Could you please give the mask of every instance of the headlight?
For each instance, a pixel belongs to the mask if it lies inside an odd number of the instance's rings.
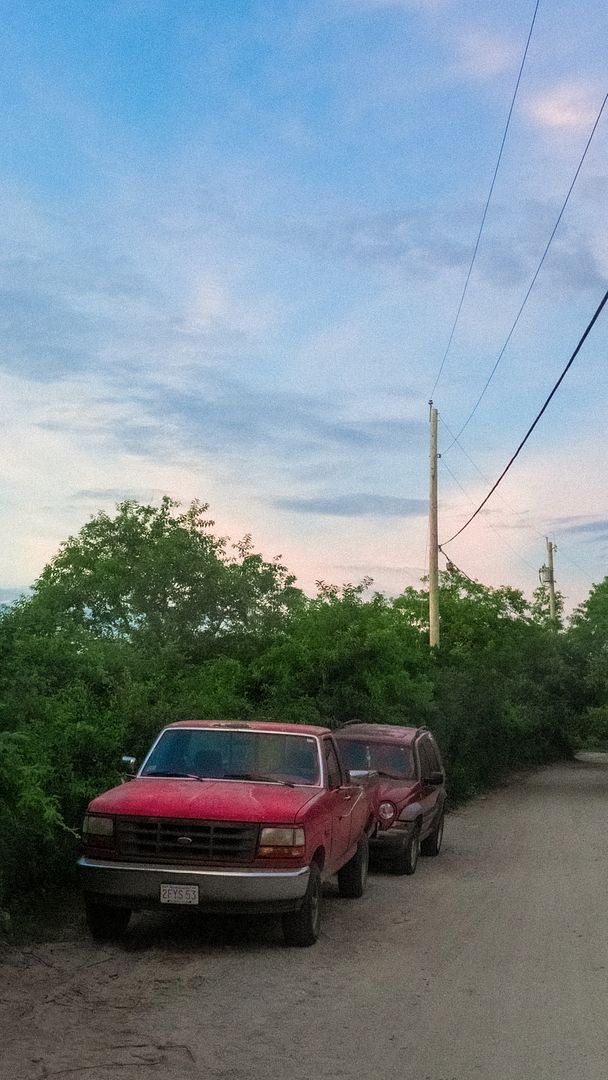
[[[89,814],[85,814],[82,831],[84,837],[112,837],[114,834],[114,817]]]
[[[265,857],[275,857],[273,858],[300,856],[304,853],[305,843],[305,834],[303,828],[275,827],[262,828],[260,836],[259,855]]]
[[[391,801],[385,801],[379,804],[378,815],[383,825],[390,825],[396,816],[397,812],[396,806]]]

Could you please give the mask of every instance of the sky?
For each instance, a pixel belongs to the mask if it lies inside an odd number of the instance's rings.
[[[309,593],[318,579],[338,584],[368,577],[389,596],[420,582],[427,565],[429,399],[448,344],[488,194],[534,10],[531,0],[252,0],[0,0],[2,46],[0,132],[0,602],[29,587],[66,537],[122,499],[208,501],[218,534],[238,539],[248,532],[267,559],[279,554]],[[502,470],[564,367],[608,286],[608,107],[602,116],[541,272],[484,398],[457,443],[450,447],[490,374],[542,255],[608,88],[605,61],[608,9],[602,0],[576,6],[561,0],[541,0],[482,234],[459,319],[433,397],[440,416],[440,542],[462,526]],[[545,535],[556,543],[556,582],[571,609],[608,573],[608,474],[605,436],[607,312],[600,318],[558,393],[495,496],[446,553],[465,573],[491,586],[512,585],[531,595],[546,556]]]

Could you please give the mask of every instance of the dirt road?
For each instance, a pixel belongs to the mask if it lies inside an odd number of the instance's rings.
[[[168,920],[140,916],[123,946],[93,946],[79,923],[59,942],[8,951],[0,967],[0,1075],[3,1080],[40,1080],[58,1077],[80,1080],[346,1080],[362,1077],[387,1080],[605,1080],[608,1075],[608,758],[589,754],[579,762],[543,770],[450,816],[441,857],[422,860],[415,878],[373,875],[363,901],[342,901],[328,888],[322,939],[312,950],[284,949],[275,922],[194,921],[181,914]]]

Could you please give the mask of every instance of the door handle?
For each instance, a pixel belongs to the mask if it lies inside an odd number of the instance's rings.
[[[352,799],[352,795],[351,794],[347,794],[343,796],[343,801],[349,801]]]

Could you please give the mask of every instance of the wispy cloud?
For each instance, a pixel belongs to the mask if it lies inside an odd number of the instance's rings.
[[[373,10],[388,9],[402,9],[407,10],[434,11],[450,5],[451,0],[338,0],[339,5],[345,7]]]
[[[503,35],[492,33],[479,27],[470,27],[456,35],[455,42],[458,57],[455,69],[458,74],[480,79],[493,78],[511,69],[516,65],[521,48],[508,38]]]
[[[297,498],[284,498],[275,500],[273,504],[277,508],[303,514],[313,514],[346,517],[417,517],[426,512],[428,505],[426,500],[410,499],[372,493],[362,494],[339,495],[327,497]]]
[[[113,503],[132,500],[141,500],[146,497],[153,500],[161,497],[164,493],[158,490],[147,493],[143,492],[141,488],[133,488],[123,487],[105,488],[101,488],[76,490],[70,497],[76,501],[94,502],[98,504]]]
[[[5,510],[0,537],[0,572],[4,585],[31,580],[67,533],[79,529],[84,517],[123,498],[204,497],[223,530],[237,536],[251,527],[263,550],[284,549],[287,562],[312,583],[330,567],[379,567],[390,586],[424,559],[427,433],[426,402],[457,306],[495,155],[498,108],[503,109],[530,12],[520,5],[489,6],[484,14],[452,0],[313,0],[301,6],[241,4],[236,21],[224,5],[169,5],[163,0],[111,0],[90,20],[59,10],[52,22],[16,11],[1,81],[12,105],[0,117],[6,174],[0,197],[0,408],[0,482]],[[574,9],[555,13],[574,33],[545,35],[539,89],[527,95],[528,125],[516,117],[441,390],[447,420],[468,414],[476,378],[482,386],[549,234],[600,96],[603,37],[590,41],[603,16],[596,0],[583,24]],[[472,451],[492,476],[521,429],[521,417],[551,381],[563,343],[576,338],[589,306],[583,290],[598,290],[608,270],[608,249],[599,222],[607,204],[605,170],[595,154],[588,160],[508,359],[467,432]],[[575,451],[553,441],[549,461],[527,472],[519,461],[514,499],[534,507],[535,525],[557,505],[585,516],[579,526],[600,519],[605,501],[604,479],[581,478]],[[588,429],[585,393],[602,372],[601,336],[595,336],[561,400],[559,424],[546,423],[534,436],[550,440],[556,426]],[[454,554],[465,570],[494,581],[507,573],[480,514]],[[462,504],[443,499],[442,514],[462,524]],[[595,525],[571,534],[580,540],[603,536]],[[469,537],[481,531],[474,558]],[[584,543],[587,559],[600,548]]]
[[[566,81],[553,86],[529,98],[526,103],[527,114],[535,123],[547,129],[568,130],[590,129],[595,119],[605,91],[594,85],[582,82]]]
[[[559,528],[564,532],[585,537],[590,541],[594,541],[608,539],[608,518],[603,518],[585,521],[581,521],[575,517],[571,519],[567,518],[559,519]]]

